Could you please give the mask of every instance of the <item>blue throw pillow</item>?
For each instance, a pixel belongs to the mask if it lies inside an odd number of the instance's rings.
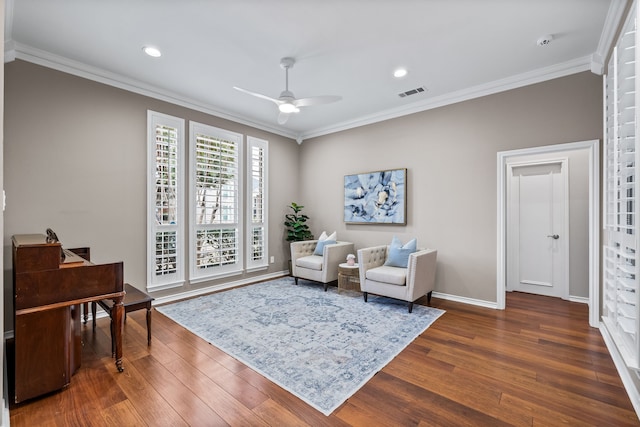
[[[317,245],[314,252],[314,256],[315,255],[323,256],[323,249],[325,245],[331,244],[335,244],[337,240],[330,240],[326,239],[328,240],[322,240],[318,241]]]
[[[388,257],[384,265],[388,266],[406,268],[408,267],[408,260],[410,254],[417,251],[417,239],[413,239],[408,242],[403,246],[401,241],[396,237],[394,236],[390,245]]]

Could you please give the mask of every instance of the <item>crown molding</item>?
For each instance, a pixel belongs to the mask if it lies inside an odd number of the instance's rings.
[[[15,53],[14,44],[13,40],[6,40],[5,38],[4,49],[4,63],[7,64],[5,63],[11,62],[15,60]]]
[[[590,70],[591,64],[591,55],[551,66],[513,76],[503,79],[476,86],[427,99],[423,101],[365,116],[352,120],[306,132],[300,135],[300,139],[309,139],[374,123],[436,108],[493,94],[581,72]]]
[[[5,44],[5,63],[10,58],[22,60],[111,86],[128,91],[215,116],[295,140],[300,135],[261,122],[249,120],[169,91],[95,67],[22,44],[11,41],[10,45]]]
[[[4,63],[12,62],[15,58],[15,54],[14,43],[12,39],[13,30],[14,12],[15,3],[14,0],[5,0],[4,21]]]
[[[584,57],[514,76],[446,94],[403,106],[364,116],[306,132],[297,133],[274,127],[266,123],[251,120],[226,112],[205,104],[127,77],[46,52],[8,39],[5,45],[5,62],[18,59],[57,70],[128,91],[188,108],[295,140],[299,145],[305,140],[412,114],[517,88],[581,72],[590,70],[593,56]],[[618,2],[626,0],[613,0]]]
[[[14,12],[15,4],[14,0],[5,0],[4,21],[4,41],[12,39],[13,30]]]
[[[629,2],[628,0],[612,0],[609,7],[597,48],[592,57],[591,71],[598,75],[602,75],[604,71],[604,65],[612,49],[615,37],[622,22],[624,13]]]

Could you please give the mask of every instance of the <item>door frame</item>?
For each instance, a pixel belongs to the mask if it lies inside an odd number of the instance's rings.
[[[506,229],[509,229],[509,202],[511,195],[511,188],[514,182],[513,169],[522,167],[548,165],[561,165],[562,190],[564,194],[561,233],[563,234],[562,251],[561,255],[564,266],[562,277],[562,299],[568,300],[570,296],[569,288],[570,280],[569,258],[570,250],[570,240],[565,237],[569,236],[569,205],[568,200],[569,194],[569,161],[567,157],[552,157],[547,159],[526,161],[510,162],[506,161],[506,194],[505,213],[507,214],[506,221]],[[519,271],[519,260],[505,263],[505,285],[507,288],[508,274],[508,269],[513,268],[517,265]],[[509,241],[515,246],[519,243],[519,235],[517,239],[507,233],[505,246],[509,249]],[[557,232],[554,228],[553,233]]]
[[[496,309],[505,309],[506,303],[506,237],[507,233],[506,208],[506,187],[507,163],[508,159],[517,156],[537,154],[552,154],[562,151],[570,151],[587,149],[589,154],[588,164],[589,176],[589,240],[589,324],[593,327],[599,327],[600,309],[600,282],[599,278],[600,242],[600,222],[599,199],[600,190],[599,165],[599,140],[584,141],[498,152],[497,157],[497,299]]]

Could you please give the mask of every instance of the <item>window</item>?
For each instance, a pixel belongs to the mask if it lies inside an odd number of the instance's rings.
[[[148,184],[147,194],[148,230],[147,234],[148,260],[147,285],[149,290],[158,290],[181,286],[184,281],[183,254],[184,240],[182,234],[183,203],[182,187],[184,163],[181,153],[184,142],[184,120],[148,110],[147,118]]]
[[[190,122],[188,151],[189,166],[185,167],[185,120],[156,112],[148,111],[148,178],[147,289],[153,291],[182,286],[187,279],[192,283],[268,268],[267,191],[268,141],[247,136],[247,157],[243,158],[243,135],[195,122]],[[185,187],[185,169],[190,177]],[[247,195],[244,199],[245,179]],[[246,163],[246,175],[242,174]]]
[[[191,282],[204,280],[238,273],[242,271],[243,266],[241,225],[242,221],[242,186],[240,161],[242,153],[242,135],[195,122],[190,122],[190,210],[190,253],[189,258]]]
[[[640,184],[636,176],[636,168],[639,158],[640,140],[636,132],[638,116],[637,105],[638,71],[636,67],[638,56],[636,49],[636,27],[637,13],[635,2],[608,64],[608,76],[604,78],[605,98],[604,199],[604,227],[606,242],[603,254],[603,322],[628,367],[640,370],[640,291],[638,250],[640,246],[637,217],[638,211],[637,198]]]
[[[268,143],[267,141],[252,137],[247,137],[247,153],[248,205],[250,209],[247,218],[247,246],[248,250],[247,259],[247,269],[268,267],[267,238],[267,193],[267,162]]]

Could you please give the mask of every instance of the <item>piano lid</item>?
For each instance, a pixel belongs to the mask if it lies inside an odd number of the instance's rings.
[[[60,242],[50,243],[47,240],[47,236],[43,234],[19,234],[13,236],[12,239],[16,246],[28,246],[51,245],[60,245]]]

